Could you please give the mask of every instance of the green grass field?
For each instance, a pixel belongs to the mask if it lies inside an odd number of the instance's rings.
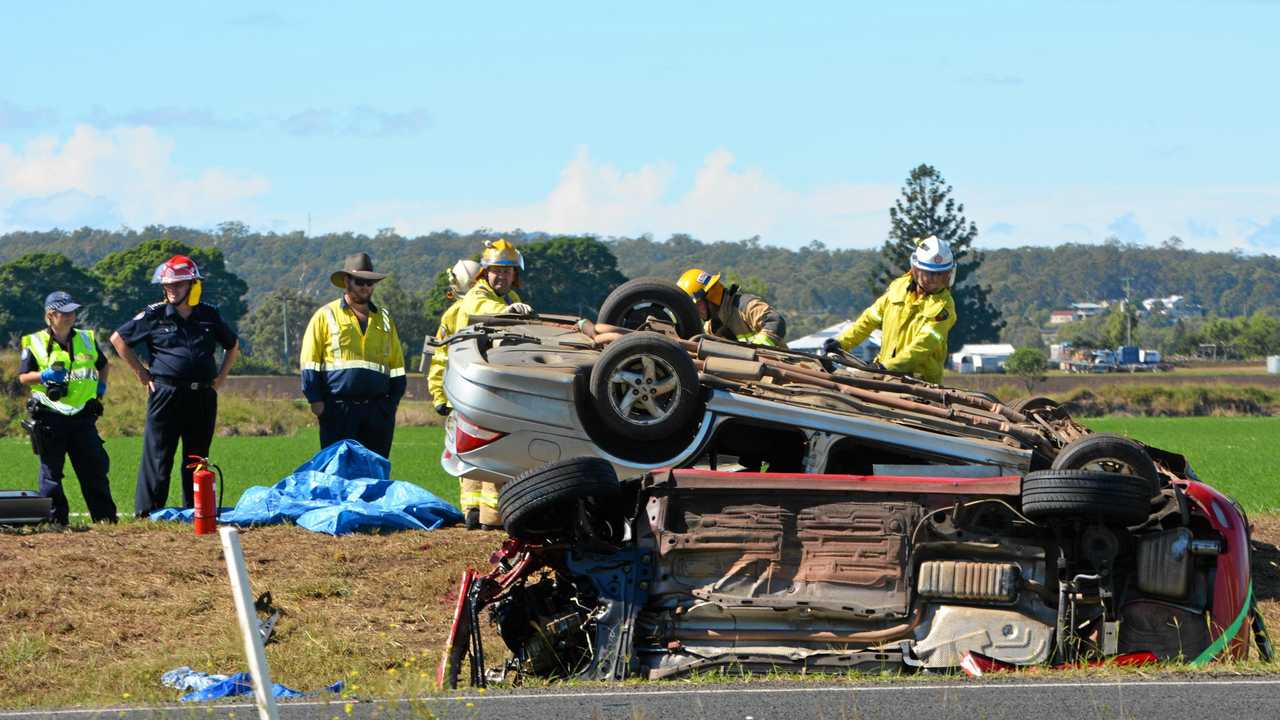
[[[257,485],[270,485],[289,474],[319,450],[318,430],[310,429],[291,436],[259,437],[218,437],[213,440],[212,460],[222,468],[225,480],[225,506],[232,506],[246,488]],[[438,427],[404,427],[396,430],[392,459],[392,478],[416,483],[455,505],[458,501],[458,483],[440,468],[439,461],[442,445],[442,429]],[[106,439],[106,447],[111,459],[111,481],[113,497],[122,516],[132,514],[137,472],[141,451],[141,437],[115,437]],[[0,467],[4,468],[0,481],[0,489],[36,489],[38,462],[26,438],[0,438]],[[64,482],[72,512],[86,512],[79,486],[68,462]],[[171,506],[181,505],[181,493],[175,461],[175,473],[170,489],[169,502]]]
[[[1235,498],[1251,512],[1280,512],[1280,417],[1196,417],[1174,418],[1144,417],[1106,417],[1083,419],[1084,423],[1096,431],[1124,434],[1153,446],[1183,454],[1201,479]]]
[[[1120,433],[1161,448],[1185,454],[1201,478],[1241,501],[1249,511],[1280,512],[1280,417],[1202,417],[1180,418],[1136,417],[1086,418],[1085,423],[1095,431]],[[223,468],[226,481],[226,506],[233,505],[247,486],[274,484],[310,457],[318,448],[317,430],[311,429],[292,436],[215,438],[212,459]],[[458,484],[439,467],[442,439],[440,427],[406,427],[397,429],[392,459],[392,478],[415,482],[456,505],[458,498]],[[141,443],[138,437],[115,437],[106,441],[112,464],[112,492],[123,515],[131,512]],[[0,467],[5,468],[0,489],[36,489],[37,462],[25,439],[0,438]],[[79,488],[68,464],[65,486],[73,512],[85,512]],[[181,503],[176,473],[170,492],[170,505]]]

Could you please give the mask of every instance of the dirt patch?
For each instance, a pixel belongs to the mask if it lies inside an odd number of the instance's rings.
[[[159,684],[160,673],[184,665],[207,672],[228,673],[245,669],[218,536],[194,536],[189,526],[173,527],[138,523],[83,531],[0,534],[0,707],[103,705],[131,700],[174,701],[179,693]],[[429,686],[452,615],[457,581],[466,566],[488,569],[488,557],[504,536],[494,532],[467,532],[459,528],[334,538],[290,526],[245,530],[243,544],[255,593],[269,590],[283,614],[267,653],[275,680],[301,690],[317,690],[342,677],[355,694],[413,692]]]

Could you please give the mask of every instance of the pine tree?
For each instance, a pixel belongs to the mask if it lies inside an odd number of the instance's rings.
[[[910,267],[910,257],[920,239],[933,235],[949,245],[958,264],[952,292],[957,310],[957,321],[948,338],[948,346],[957,348],[966,343],[996,340],[1005,324],[998,309],[989,300],[990,287],[981,285],[970,278],[982,260],[982,254],[971,247],[978,234],[977,225],[964,217],[964,206],[952,197],[952,188],[936,168],[922,163],[912,170],[902,190],[902,195],[890,210],[890,234],[881,248],[877,269],[873,275],[874,292],[881,293],[888,283],[904,274]]]

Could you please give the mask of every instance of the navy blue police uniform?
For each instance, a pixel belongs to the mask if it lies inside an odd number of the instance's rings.
[[[72,414],[62,414],[40,403],[31,403],[32,418],[40,428],[41,438],[39,453],[38,494],[52,499],[50,521],[66,525],[69,521],[69,504],[62,484],[66,460],[70,460],[92,520],[113,522],[117,521],[117,509],[111,494],[109,479],[109,457],[96,427],[96,420],[103,413],[100,398],[103,386],[99,384],[99,398],[90,399],[79,411]],[[94,336],[73,327],[65,344],[59,343],[52,332],[47,332],[46,357],[59,348],[74,357],[76,338],[91,337],[96,360],[92,363],[99,374],[108,364]],[[33,350],[24,347],[19,363],[18,375],[42,370]]]
[[[230,351],[239,339],[214,306],[203,303],[194,306],[186,319],[167,301],[150,305],[116,331],[128,345],[145,345],[151,358],[149,369],[154,384],[148,400],[143,452],[139,469],[135,501],[135,514],[142,517],[166,506],[173,463],[179,440],[182,444],[182,458],[192,455],[208,456],[214,431],[217,409],[217,394],[212,385],[218,373],[214,352],[218,346]],[[181,471],[184,508],[193,507],[192,471],[184,460]]]

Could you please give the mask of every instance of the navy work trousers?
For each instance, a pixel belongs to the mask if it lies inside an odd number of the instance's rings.
[[[397,403],[388,398],[377,398],[366,400],[354,400],[331,397],[325,400],[325,409],[319,419],[321,449],[343,439],[353,439],[385,458],[389,458],[393,439]]]
[[[91,517],[93,521],[117,521],[117,509],[112,497],[109,482],[109,457],[96,428],[96,414],[87,408],[74,415],[68,416],[43,408],[37,411],[37,421],[43,427],[39,471],[39,494],[52,499],[50,521],[66,525],[69,520],[69,508],[63,485],[65,461],[69,457]]]
[[[185,459],[191,455],[208,457],[214,432],[217,410],[217,392],[211,387],[176,386],[156,381],[148,399],[147,415],[143,441],[143,455],[139,467],[135,500],[135,515],[142,518],[166,506],[175,454],[180,440],[182,444],[181,468],[182,508],[194,507],[192,471]]]

